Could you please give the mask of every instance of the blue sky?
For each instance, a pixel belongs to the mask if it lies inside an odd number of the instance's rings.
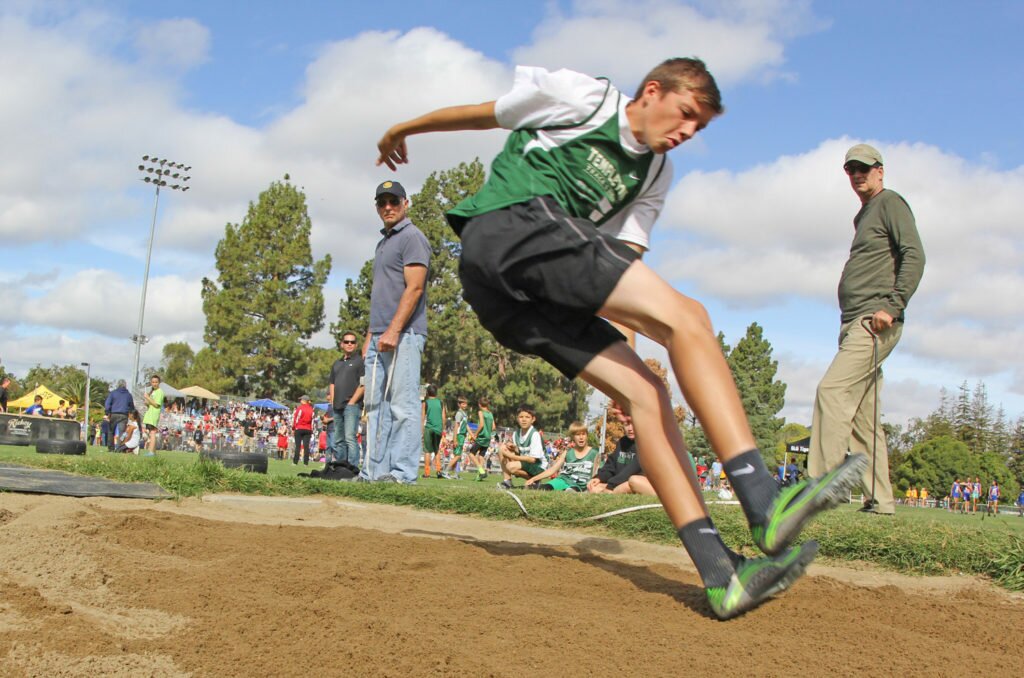
[[[213,250],[226,222],[241,221],[247,202],[286,171],[308,192],[316,256],[330,252],[336,262],[326,292],[329,324],[345,281],[371,253],[377,226],[368,195],[384,172],[372,165],[375,142],[387,124],[437,106],[493,99],[507,88],[515,62],[607,75],[629,92],[646,69],[667,56],[702,56],[722,85],[727,113],[675,154],[676,182],[647,259],[676,286],[706,303],[718,328],[734,343],[752,320],[763,325],[789,387],[785,415],[806,424],[816,384],[834,352],[838,316],[834,294],[858,204],[840,168],[845,147],[862,140],[876,144],[886,157],[886,185],[905,195],[916,213],[929,260],[921,289],[910,305],[904,339],[886,368],[885,417],[898,423],[933,410],[940,388],[985,380],[991,400],[1014,419],[1024,413],[1024,370],[1017,347],[1024,343],[1018,320],[1024,310],[1021,221],[1024,211],[1024,153],[1019,126],[1022,99],[1024,4],[1017,2],[824,3],[775,1],[414,2],[366,3],[190,2],[12,2],[0,4],[0,138],[11,161],[0,172],[0,235],[7,300],[0,321],[0,358],[17,375],[37,363],[90,361],[107,378],[128,377],[153,195],[134,176],[138,157],[148,152],[193,164],[193,191],[162,196],[147,307],[145,363],[156,363],[166,341],[202,342],[199,280],[213,274]],[[412,140],[413,161],[398,177],[414,190],[428,173],[477,156],[489,160],[502,140],[499,133]],[[641,352],[661,358],[660,348],[644,343]]]

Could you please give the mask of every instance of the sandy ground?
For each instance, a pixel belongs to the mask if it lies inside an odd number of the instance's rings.
[[[276,499],[218,496],[178,503],[0,494],[0,676],[503,676],[854,675],[869,676],[947,674],[954,664],[988,676],[1018,675],[1024,663],[1024,600],[973,578],[909,578],[872,569],[815,566],[788,594],[737,620],[723,624],[710,618],[694,572],[680,549],[596,537],[592,535],[328,499]]]

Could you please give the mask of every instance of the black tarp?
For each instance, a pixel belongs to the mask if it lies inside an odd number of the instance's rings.
[[[149,483],[122,483],[98,477],[76,475],[60,471],[30,467],[0,462],[0,491],[6,491],[79,497],[95,497],[99,496],[129,498],[151,499],[174,498],[172,494],[155,484]]]

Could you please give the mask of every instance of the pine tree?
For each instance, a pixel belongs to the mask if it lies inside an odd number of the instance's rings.
[[[975,451],[980,454],[992,451],[991,447],[992,408],[988,401],[987,390],[984,382],[980,381],[975,385],[970,406],[970,428],[973,432]]]
[[[947,422],[952,426],[952,421],[954,417],[954,407],[949,395],[948,391],[944,386],[940,388],[940,400],[938,408],[934,414]]]
[[[1006,412],[1001,404],[997,410],[990,431],[989,439],[990,443],[990,450],[1005,458],[1009,457],[1011,437],[1007,421]]]
[[[1020,417],[1016,422],[1010,435],[1009,448],[1009,459],[1007,466],[1020,485],[1024,487],[1024,417]]]
[[[162,348],[161,375],[164,381],[180,388],[188,386],[187,382],[193,361],[195,357],[193,350],[187,342],[169,342]]]
[[[684,439],[691,456],[695,459],[702,457],[709,460],[713,458],[715,454],[695,414],[689,410],[683,410],[683,429]],[[720,332],[716,336],[723,355],[727,360],[731,349],[726,342],[724,333]]]
[[[249,394],[234,392],[238,382],[233,376],[234,370],[229,374],[219,358],[211,348],[203,346],[196,354],[191,364],[187,381],[201,386],[218,394],[245,395]]]
[[[359,341],[360,351],[363,339],[367,330],[370,312],[370,299],[372,283],[372,270],[373,258],[365,262],[355,280],[348,278],[345,283],[345,295],[339,302],[338,320],[330,325],[330,331],[337,345],[345,332],[355,332]]]
[[[727,360],[737,385],[742,403],[758,446],[769,462],[773,460],[778,434],[786,420],[777,416],[785,404],[786,384],[775,379],[779,363],[772,359],[772,346],[763,336],[763,329],[755,322],[748,327],[745,335],[728,354]]]
[[[953,407],[953,412],[952,423],[955,437],[966,444],[970,449],[975,438],[971,423],[971,400],[970,391],[967,382],[963,381],[959,387],[957,399]]]
[[[317,261],[313,259],[310,243],[311,225],[303,192],[290,183],[286,174],[283,181],[274,182],[250,205],[245,219],[239,224],[228,224],[215,252],[218,277],[216,282],[204,278],[202,294],[206,325],[204,337],[213,354],[204,357],[204,367],[222,375],[232,383],[235,394],[296,400],[301,394],[300,383],[309,372],[309,351],[304,342],[323,326],[323,286],[332,266],[329,254]]]

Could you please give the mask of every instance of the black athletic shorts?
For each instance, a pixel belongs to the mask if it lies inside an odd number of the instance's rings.
[[[465,297],[483,324],[501,344],[513,350],[543,358],[572,379],[598,354],[624,336],[610,324],[596,315],[627,268],[640,256],[617,238],[600,232],[592,221],[569,216],[551,198],[543,197],[471,218],[461,229],[462,249],[459,271]]]

